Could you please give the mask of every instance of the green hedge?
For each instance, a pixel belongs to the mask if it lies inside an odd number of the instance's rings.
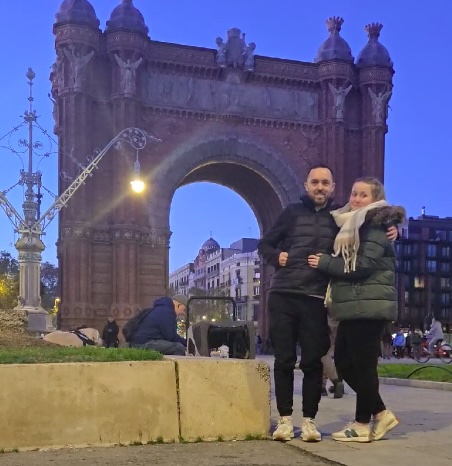
[[[79,348],[65,347],[26,347],[14,349],[0,349],[0,364],[24,364],[47,363],[86,362],[107,362],[130,361],[151,361],[160,360],[164,357],[158,352],[149,350],[125,348],[113,348],[109,349],[94,347],[83,347]]]
[[[397,378],[413,380],[424,380],[442,382],[452,382],[452,364],[433,365],[419,364],[385,364],[378,366],[378,372],[381,377]],[[410,374],[418,368],[423,368],[412,375]]]

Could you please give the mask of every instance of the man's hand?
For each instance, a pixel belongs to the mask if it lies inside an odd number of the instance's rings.
[[[282,268],[283,267],[286,265],[288,258],[288,253],[286,252],[281,252],[279,255],[279,264]]]
[[[319,254],[308,256],[307,263],[308,261],[309,266],[313,268],[317,268],[320,259],[321,253],[317,253]]]
[[[396,226],[392,226],[390,227],[389,227],[386,233],[388,239],[392,242],[396,240],[399,234],[398,229]]]

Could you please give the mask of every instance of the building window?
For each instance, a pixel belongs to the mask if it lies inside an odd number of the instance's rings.
[[[259,296],[260,294],[260,286],[254,286],[253,288],[253,292],[254,296]]]
[[[449,246],[445,246],[444,248],[443,246],[441,252],[442,256],[449,257],[450,255],[450,248]]]
[[[433,244],[428,244],[427,247],[427,256],[434,257],[437,255],[437,246]]]
[[[423,276],[416,276],[414,280],[414,287],[417,288],[423,288],[425,287],[424,278]]]
[[[256,321],[258,320],[259,312],[259,306],[258,304],[254,304],[253,307],[253,320]]]
[[[437,265],[436,261],[430,260],[428,261],[427,262],[427,270],[430,272],[436,272],[437,269]]]
[[[445,262],[441,263],[441,271],[444,272],[449,272],[450,270],[450,263],[448,262]]]
[[[239,267],[240,267],[240,262],[236,263],[236,266]]]
[[[442,230],[436,230],[436,239],[441,240],[446,240],[446,231]]]
[[[450,303],[450,293],[441,293],[441,301],[443,305],[449,305]]]
[[[451,286],[451,279],[449,278],[441,278],[441,286],[442,288],[446,288]]]

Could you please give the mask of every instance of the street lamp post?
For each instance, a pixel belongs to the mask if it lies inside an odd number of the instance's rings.
[[[27,171],[24,167],[20,172],[20,180],[10,188],[0,192],[0,205],[13,225],[15,230],[20,236],[15,245],[18,252],[19,266],[19,295],[16,310],[26,311],[28,318],[28,328],[32,331],[47,331],[52,328],[51,317],[41,306],[41,290],[40,269],[43,252],[45,248],[42,238],[47,227],[61,209],[66,206],[70,199],[85,181],[95,170],[107,152],[112,148],[119,149],[122,143],[127,143],[136,150],[136,159],[134,165],[134,178],[131,182],[132,189],[137,192],[142,192],[145,186],[140,176],[139,151],[145,148],[148,138],[160,142],[158,138],[152,136],[137,128],[129,128],[125,129],[115,136],[102,150],[96,150],[90,163],[86,166],[79,165],[80,172],[78,176],[60,196],[56,197],[52,205],[41,215],[40,211],[41,191],[41,171],[33,172],[33,156],[35,149],[43,147],[41,143],[34,142],[33,133],[38,117],[33,107],[33,100],[32,87],[35,74],[30,67],[27,74],[29,89],[29,110],[25,111],[22,125],[28,125],[28,140],[19,140],[20,144],[27,147],[28,159]],[[18,212],[5,195],[16,185],[26,186],[23,205],[23,216]],[[50,139],[50,135],[38,125],[39,129]],[[18,155],[20,154],[10,147],[0,146],[10,150]],[[9,135],[16,131],[17,126]],[[34,192],[37,186],[38,192]]]

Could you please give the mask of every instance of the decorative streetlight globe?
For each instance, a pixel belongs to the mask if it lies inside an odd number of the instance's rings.
[[[140,164],[138,158],[138,150],[137,152],[137,158],[134,164],[134,179],[130,182],[132,189],[135,193],[141,193],[143,192],[145,188],[145,184],[142,180],[140,174]]]

